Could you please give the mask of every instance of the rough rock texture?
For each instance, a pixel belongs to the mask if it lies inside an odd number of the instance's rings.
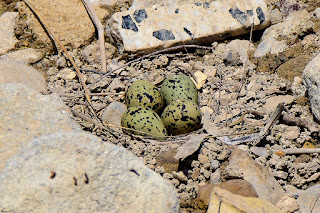
[[[268,171],[266,168],[258,164],[250,157],[243,151],[239,149],[235,149],[230,156],[229,163],[226,170],[229,176],[242,178],[250,183],[251,183],[259,197],[260,198],[270,202],[275,205],[281,198],[285,193],[281,186]]]
[[[320,121],[320,86],[319,88],[320,82],[320,71],[319,73],[320,67],[320,54],[318,54],[313,60],[309,62],[303,71],[303,81],[305,86],[306,86],[308,93],[309,100],[311,105],[311,109],[313,114],[318,121]]]
[[[230,192],[226,190],[217,187],[215,188],[214,188],[211,194],[209,207],[207,213],[214,213],[218,212],[225,213],[247,212],[248,213],[262,212],[269,213],[283,213],[282,211],[269,202],[262,199],[250,197],[245,197],[238,195],[233,194]]]
[[[301,10],[299,11],[293,12],[282,22],[271,26],[265,30],[261,39],[262,40],[258,46],[254,54],[254,57],[260,57],[264,56],[269,53],[273,54],[277,54],[286,50],[289,46],[287,45],[288,41],[296,39],[299,35],[303,35],[306,32],[312,29],[312,22],[310,22],[311,14],[306,11],[308,10]]]
[[[43,54],[32,48],[26,48],[28,49],[24,49],[16,51],[11,53],[7,53],[7,54],[1,56],[0,59],[10,59],[15,60],[19,62],[27,64],[31,64],[36,62],[40,60],[42,58]]]
[[[0,211],[27,212],[141,212],[179,212],[179,205],[176,190],[170,183],[154,172],[144,166],[143,162],[127,150],[107,142],[103,142],[97,137],[87,133],[71,132],[67,133],[59,133],[36,138],[25,147],[20,154],[13,157],[8,164],[0,177]]]
[[[318,184],[311,187],[306,190],[301,190],[297,193],[298,197],[297,201],[300,207],[300,211],[304,213],[320,212],[320,203],[318,202],[320,185]]]
[[[119,127],[120,125],[121,127],[121,118],[123,114],[127,109],[126,105],[124,103],[118,102],[113,102],[107,106],[103,111],[102,117],[102,121],[106,122],[107,124],[111,124]]]
[[[14,31],[14,27],[16,18],[18,17],[18,13],[16,12],[6,12],[0,16],[0,55],[1,55],[14,48],[15,45],[18,41],[15,36]]]
[[[117,45],[121,51],[138,52],[138,51],[151,52],[157,49],[161,49],[180,44],[191,44],[189,43],[199,44],[204,43],[209,44],[216,40],[220,40],[230,36],[235,36],[247,33],[250,28],[253,19],[254,22],[254,30],[262,29],[270,25],[270,21],[267,12],[267,4],[263,1],[252,0],[244,2],[240,2],[235,0],[230,0],[226,1],[217,1],[209,3],[203,3],[187,4],[175,7],[170,6],[156,7],[137,10],[132,10],[116,13],[107,21],[106,31],[109,36]]]
[[[33,68],[25,64],[16,61],[11,59],[0,59],[0,83],[4,84],[7,83],[19,83],[27,85],[27,86],[40,91],[45,91],[46,89],[46,81],[43,75],[39,72]]]
[[[5,165],[8,158],[20,152],[22,148],[28,144],[31,139],[43,135],[50,134],[54,132],[60,131],[64,132],[69,131],[80,130],[79,126],[72,119],[71,121],[69,110],[59,97],[55,94],[49,95],[42,95],[37,91],[20,84],[0,84],[0,148],[1,152],[0,157],[0,175]]]
[[[71,44],[72,48],[76,48],[82,45],[92,37],[95,33],[95,29],[81,1],[82,0],[71,0],[67,1],[63,0],[35,0],[31,3],[42,17],[50,29],[61,41],[64,45]],[[25,5],[24,3],[19,4],[19,12],[26,15],[27,19],[27,23],[30,28],[38,35],[38,39],[44,43],[51,44],[51,42],[42,27],[29,9]],[[98,7],[94,7],[95,11],[100,20],[107,16],[107,11]]]

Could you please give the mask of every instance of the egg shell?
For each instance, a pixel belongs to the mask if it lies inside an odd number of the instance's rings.
[[[166,105],[168,105],[173,101],[177,100],[178,99],[186,99],[194,101],[196,103],[198,103],[198,92],[196,87],[194,83],[188,76],[182,74],[180,75],[172,75],[165,79],[161,86],[161,93],[163,94]]]
[[[175,135],[187,133],[191,132],[200,128],[201,120],[201,115],[200,110],[197,104],[193,101],[185,99],[179,99],[175,101],[172,101],[164,110],[161,117],[161,118],[169,134]]]
[[[139,106],[137,107],[132,107],[128,108],[126,112],[122,115],[121,122],[121,126],[144,132],[148,134],[156,137],[160,137],[167,136],[167,132],[165,127],[161,119],[157,113],[150,108],[148,107],[143,107]],[[138,133],[133,131],[132,133],[136,134],[140,134]]]
[[[158,113],[161,113],[164,107],[164,101],[163,96],[159,90],[152,84],[149,82],[142,80],[138,80],[133,83],[128,89],[125,96],[125,102],[128,108],[130,107],[139,106],[149,107]]]

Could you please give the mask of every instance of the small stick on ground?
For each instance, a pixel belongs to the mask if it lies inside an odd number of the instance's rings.
[[[98,32],[98,37],[100,49],[100,54],[101,66],[102,72],[106,73],[107,71],[106,63],[105,48],[104,30],[103,26],[95,12],[90,3],[88,0],[82,0],[82,2],[84,5],[90,17]]]
[[[318,133],[319,135],[319,129],[318,125],[314,122],[305,118],[298,118],[290,115],[286,113],[283,113],[283,117],[282,118],[283,122],[289,125],[292,125],[306,128],[312,133]]]
[[[283,152],[285,154],[307,154],[320,153],[320,148],[316,148],[312,149],[308,148],[293,148],[295,149],[291,149],[281,150],[281,152]]]
[[[49,36],[52,37],[55,42],[57,42],[62,49],[66,56],[68,58],[75,69],[79,78],[81,84],[85,92],[85,95],[86,99],[91,106],[91,100],[89,94],[89,92],[85,84],[85,82],[81,73],[75,62],[71,56],[69,54],[65,47],[61,42],[55,35],[48,27],[48,26],[40,15],[36,11],[32,5],[26,0],[23,0],[26,5],[27,5],[37,18],[42,26],[45,28],[46,32],[48,32]]]

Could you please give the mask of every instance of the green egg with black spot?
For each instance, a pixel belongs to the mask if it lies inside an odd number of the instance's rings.
[[[152,84],[149,82],[142,80],[138,80],[133,83],[128,89],[125,96],[125,102],[128,108],[131,107],[137,106],[150,107],[150,108],[160,114],[164,107],[164,101],[163,96],[159,90]]]
[[[122,127],[130,128],[136,130],[146,133],[147,133],[147,136],[153,135],[156,139],[165,139],[161,137],[167,136],[167,131],[161,119],[157,113],[153,110],[151,108],[147,107],[135,106],[137,107],[132,107],[128,108],[126,112],[122,115],[121,122]],[[141,135],[141,133],[133,131],[128,131],[131,132],[131,133]]]
[[[161,116],[162,121],[164,124],[169,134],[176,135],[187,133],[194,131],[200,128],[201,124],[201,115],[200,110],[198,106],[194,101],[186,99],[177,99],[179,100],[172,101],[164,110]]]
[[[181,74],[179,75],[172,75],[165,79],[161,86],[161,93],[163,94],[166,105],[168,105],[173,101],[177,100],[178,99],[185,99],[193,101],[198,104],[198,92],[196,87],[194,83],[188,76]]]

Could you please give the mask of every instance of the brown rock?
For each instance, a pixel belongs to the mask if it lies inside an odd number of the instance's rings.
[[[44,20],[50,29],[61,41],[64,45],[71,44],[72,48],[76,48],[83,44],[91,38],[95,34],[95,29],[93,24],[86,11],[84,6],[80,0],[33,0],[32,4],[37,11],[37,12]],[[32,12],[28,9],[24,3],[20,3],[18,7],[20,13],[27,18],[27,24],[38,37],[40,41],[47,44],[51,44],[48,36],[43,29],[39,22],[34,16]],[[95,12],[100,20],[107,16],[107,11],[98,7],[94,7]]]
[[[258,197],[258,196],[253,186],[248,181],[240,179],[235,179],[233,180],[229,180],[225,182],[223,182],[219,184],[215,184],[212,186],[217,187],[230,191],[228,192],[239,195],[246,197]]]
[[[178,171],[179,161],[173,157],[175,156],[177,152],[174,150],[170,150],[165,152],[164,152],[158,156],[157,156],[156,160],[157,162],[157,166],[162,166],[165,170],[166,173],[171,173],[173,171]]]
[[[273,204],[277,204],[277,203],[282,197],[285,193],[281,186],[275,179],[272,174],[270,174],[266,168],[256,163],[248,154],[241,150],[235,149],[230,156],[229,165],[225,168],[225,172],[231,177],[237,177],[242,178],[252,184],[259,197],[260,198],[270,202]]]

